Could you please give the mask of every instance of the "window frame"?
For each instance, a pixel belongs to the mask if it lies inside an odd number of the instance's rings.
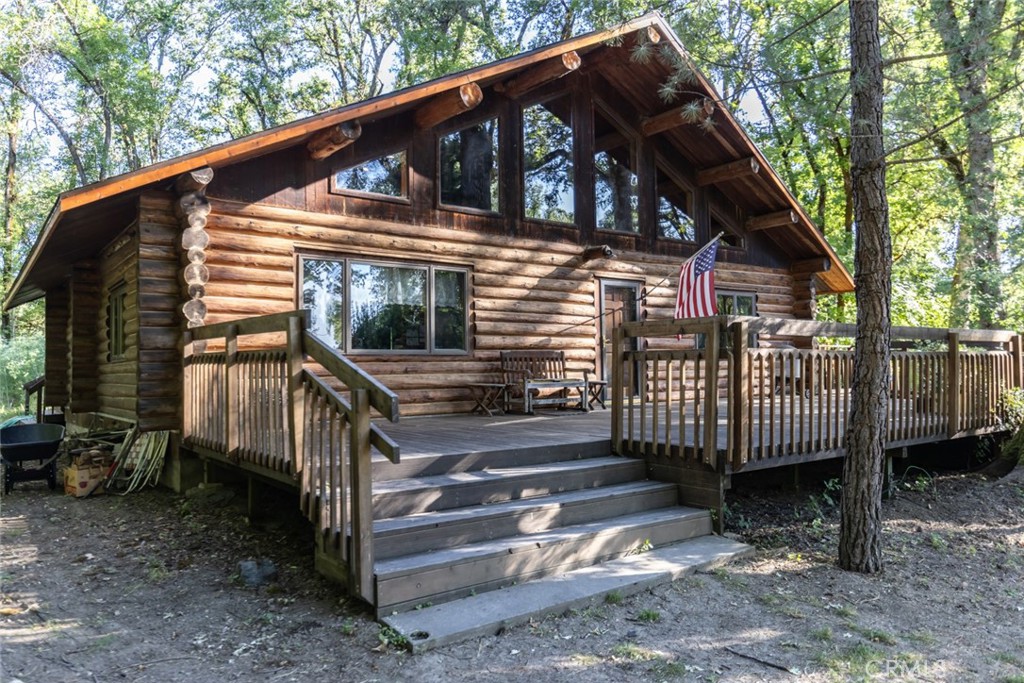
[[[532,222],[564,228],[580,228],[578,212],[577,208],[579,188],[579,170],[577,166],[578,129],[576,108],[570,92],[557,92],[540,98],[524,102],[518,107],[519,159],[518,169],[519,183],[519,221]],[[570,177],[572,181],[572,221],[568,222],[549,218],[534,217],[527,215],[526,191],[527,187],[525,113],[527,109],[560,99],[565,98],[569,104],[569,121],[565,124],[571,132],[570,159],[572,166]]]
[[[338,350],[346,355],[441,356],[456,356],[469,355],[471,348],[470,318],[472,270],[469,266],[417,261],[406,261],[385,259],[346,254],[328,254],[312,252],[304,252],[297,255],[296,308],[303,308],[304,260],[341,262],[344,280],[342,287],[343,346]],[[427,344],[425,349],[355,349],[352,345],[352,301],[351,288],[353,264],[424,270],[427,274],[425,305],[427,309],[425,335]],[[437,348],[435,344],[436,338],[436,288],[435,275],[437,271],[459,272],[464,274],[465,285],[463,295],[464,333],[463,348]],[[333,341],[327,338],[326,342],[333,345]]]
[[[334,195],[387,202],[406,205],[411,205],[409,146],[403,146],[382,153],[378,153],[361,157],[356,161],[342,165],[333,166],[329,176],[328,193]],[[378,159],[391,156],[396,154],[404,154],[404,159],[400,179],[402,190],[402,195],[398,196],[340,187],[337,182],[338,173]]]
[[[721,231],[725,233],[724,237],[729,236],[736,240],[737,244],[729,244],[723,239],[720,243],[720,247],[737,250],[746,251],[747,247],[747,241],[746,237],[737,227],[738,222],[733,214],[732,218],[726,212],[713,204],[711,204],[708,209],[709,213],[709,234],[713,238],[717,231]],[[737,209],[733,206],[733,213]]]
[[[667,161],[663,159],[661,155],[656,155],[654,167],[654,176],[652,180],[654,195],[654,222],[655,238],[666,243],[675,244],[694,245],[698,244],[698,222],[696,214],[697,195],[694,186],[685,180],[683,176],[675,171]],[[687,196],[689,207],[688,215],[692,223],[694,239],[686,239],[681,236],[677,239],[663,236],[660,229],[660,201],[663,195],[659,192],[657,183],[659,171],[662,174],[682,192]]]
[[[126,281],[122,280],[109,288],[107,299],[106,320],[107,342],[107,361],[112,362],[122,362],[128,360],[127,333],[125,317],[127,306],[128,287]]]
[[[642,195],[640,152],[640,142],[637,133],[619,117],[611,108],[596,98],[592,102],[591,115],[594,121],[590,131],[593,139],[592,152],[590,160],[593,181],[594,230],[598,233],[638,237],[644,233],[641,218]],[[618,134],[622,135],[629,148],[629,157],[633,182],[631,198],[637,205],[630,211],[635,214],[635,230],[627,231],[614,228],[601,227],[599,223],[597,190],[598,180],[596,169],[597,156],[602,153],[607,154],[607,150],[602,152],[596,149],[597,138],[597,116],[602,117]]]
[[[436,162],[435,177],[436,194],[435,201],[438,209],[451,212],[491,217],[499,217],[503,215],[506,204],[505,189],[502,181],[506,171],[506,163],[503,157],[501,140],[502,130],[505,126],[504,117],[496,112],[493,116],[486,116],[458,126],[446,131],[436,133],[434,146]],[[442,138],[458,133],[473,126],[493,119],[497,126],[497,142],[494,151],[497,162],[497,208],[490,210],[444,202],[442,198],[441,149]]]

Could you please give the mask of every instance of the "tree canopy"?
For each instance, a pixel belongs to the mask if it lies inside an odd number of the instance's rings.
[[[58,192],[130,170],[194,149],[622,21],[654,8],[660,10],[722,95],[718,106],[734,111],[851,267],[855,225],[850,167],[850,63],[847,3],[835,0],[700,0],[686,3],[595,0],[433,0],[419,4],[396,0],[245,0],[5,0],[0,5],[0,115],[5,133],[0,149],[4,178],[0,286],[7,288]],[[1024,0],[884,0],[879,8],[886,122],[883,130],[893,250],[893,320],[894,324],[1024,327],[1024,155],[1024,90],[1020,51],[1024,42]],[[819,307],[819,316],[852,321],[853,300],[837,299]],[[682,71],[661,93],[668,103],[686,84]]]

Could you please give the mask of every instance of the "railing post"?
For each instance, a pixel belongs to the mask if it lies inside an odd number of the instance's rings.
[[[724,461],[719,460],[717,451],[718,421],[718,385],[719,363],[719,326],[717,322],[709,326],[706,336],[705,381],[705,417],[703,441],[704,462],[713,466],[721,473],[724,471]]]
[[[351,393],[352,416],[350,428],[350,455],[352,498],[352,544],[350,556],[350,586],[354,587],[358,595],[373,604],[374,600],[373,572],[374,554],[373,548],[372,481],[370,442],[370,407],[368,393],[366,389],[353,389]]]
[[[732,395],[730,395],[733,436],[732,466],[735,471],[739,469],[747,462],[749,449],[748,432],[749,428],[748,413],[750,399],[749,392],[750,361],[748,353],[748,322],[738,322],[731,325],[732,351],[733,356],[731,386]]]
[[[949,331],[948,336],[948,359],[947,366],[948,370],[947,383],[947,437],[952,439],[959,430],[960,416],[960,378],[959,333]]]
[[[303,383],[304,360],[303,337],[304,326],[302,317],[289,317],[287,335],[287,365],[288,381],[287,388],[289,404],[288,417],[288,427],[291,438],[289,444],[293,478],[297,477],[305,466],[305,407]]]
[[[225,336],[225,371],[224,404],[225,445],[226,455],[231,459],[237,458],[239,443],[239,421],[240,417],[239,404],[239,369],[237,364],[238,354],[238,325],[230,325]]]
[[[1011,341],[1011,351],[1013,370],[1013,385],[1016,389],[1024,387],[1024,347],[1024,338],[1018,334],[1013,337]]]
[[[611,429],[612,453],[622,456],[623,431],[623,398],[624,394],[623,379],[623,366],[624,332],[622,327],[613,329],[611,381],[612,420]]]
[[[192,361],[194,354],[194,344],[191,331],[186,330],[183,335],[182,372],[182,442],[186,441],[192,436],[193,418],[193,376]]]

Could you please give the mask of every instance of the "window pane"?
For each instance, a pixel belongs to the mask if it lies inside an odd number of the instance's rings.
[[[441,198],[443,204],[493,211],[498,211],[498,182],[499,176],[498,159],[498,119],[492,119],[442,137],[439,146]]]
[[[466,346],[466,273],[461,271],[448,271],[437,269],[434,273],[434,349],[457,350],[464,350]]]
[[[426,350],[426,269],[352,263],[351,268],[351,349],[356,350]]]
[[[632,148],[628,138],[600,113],[595,112],[595,156],[594,161],[596,225],[600,229],[639,233],[637,177],[633,170]]]
[[[344,263],[340,261],[328,260],[302,259],[302,307],[310,310],[310,331],[339,348],[344,349],[344,316],[343,301]]]
[[[523,112],[524,162],[524,209],[526,217],[570,223],[574,222],[573,147],[569,97],[564,97],[526,108]]]
[[[657,173],[658,208],[658,234],[661,238],[686,241],[696,241],[695,226],[691,213],[691,197],[690,193],[676,185],[659,169]]]
[[[753,296],[737,295],[736,300],[735,307],[737,315],[750,316],[754,316],[754,300]]]
[[[342,190],[351,190],[396,197],[402,197],[406,196],[404,179],[405,175],[405,151],[367,161],[359,165],[338,171],[335,175],[335,188]]]

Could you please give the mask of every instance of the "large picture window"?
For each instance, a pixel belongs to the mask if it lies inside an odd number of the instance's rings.
[[[497,211],[499,206],[499,186],[498,119],[494,118],[441,137],[439,141],[440,185],[440,200],[443,205],[476,209],[487,211]]]
[[[304,257],[302,261],[301,306],[310,310],[312,332],[348,353],[372,352],[450,353],[467,351],[467,270],[431,265],[401,264],[350,259],[328,259]]]
[[[597,109],[594,116],[595,140],[594,171],[596,228],[631,233],[639,232],[637,179],[633,149],[629,138],[608,118]]]
[[[565,96],[523,109],[524,217],[568,223],[574,223],[573,136],[571,124],[571,102],[569,97]]]

